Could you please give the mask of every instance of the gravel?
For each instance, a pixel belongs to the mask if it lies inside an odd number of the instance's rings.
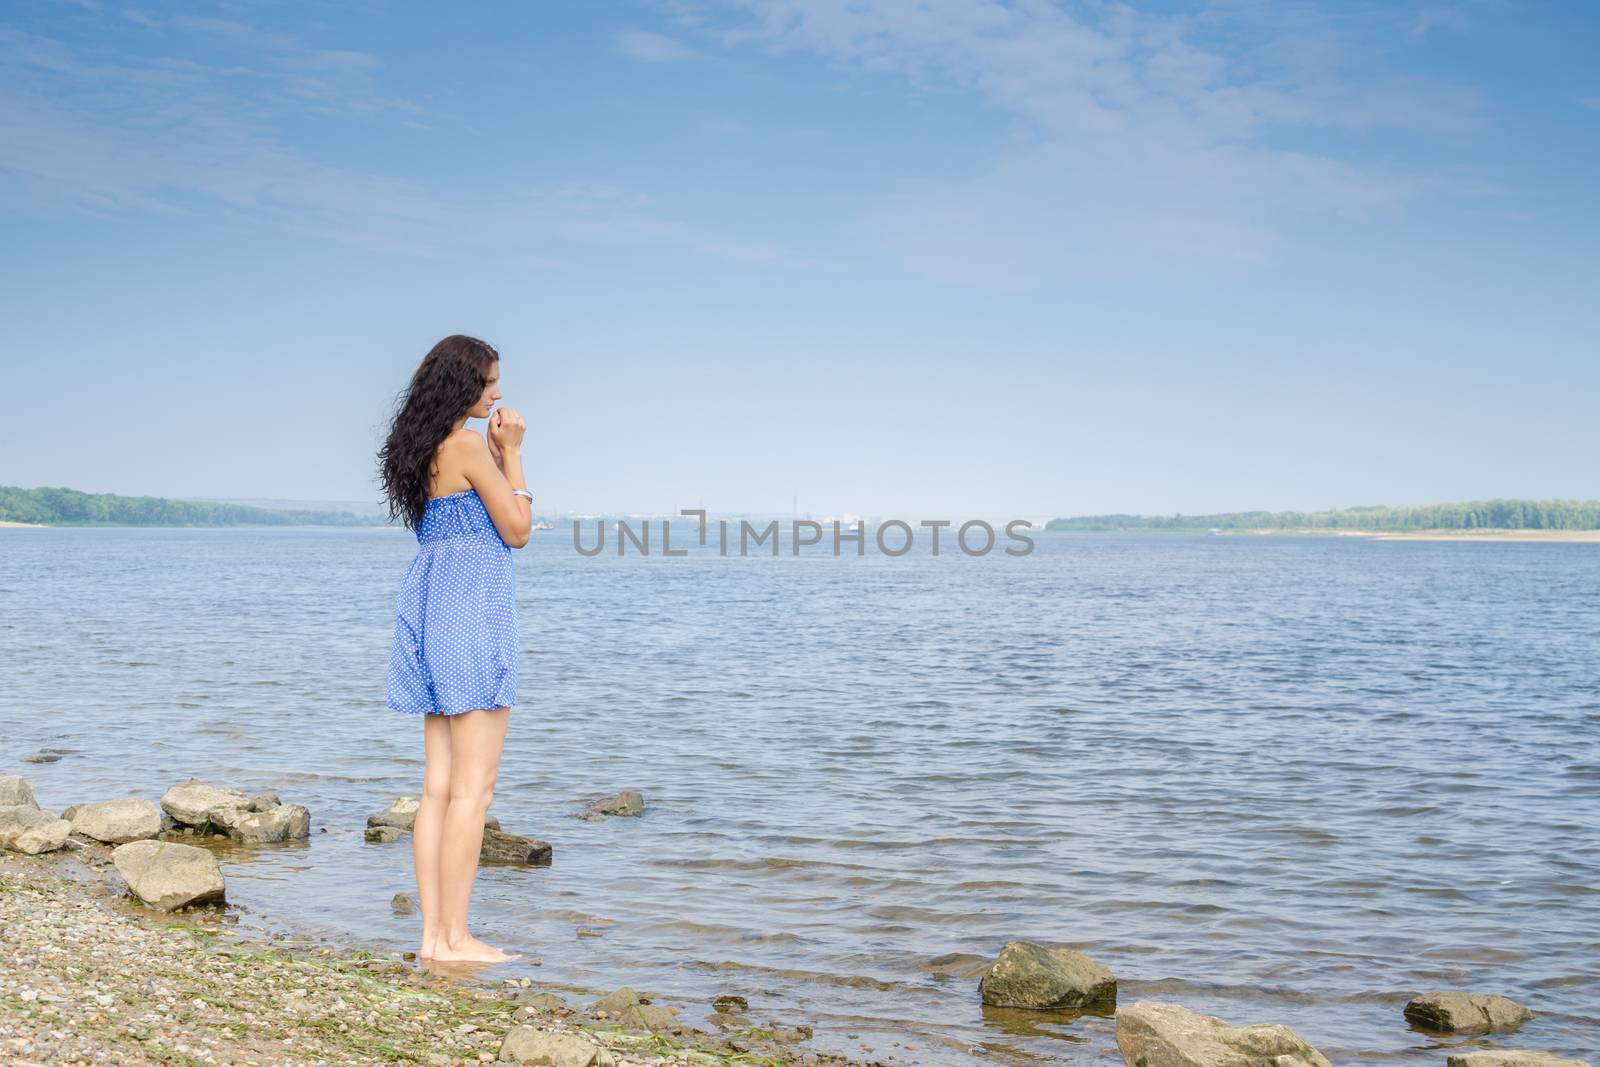
[[[109,863],[109,847],[86,845],[40,856],[0,852],[0,1062],[12,1065],[327,1065],[423,1064],[438,1067],[496,1062],[506,1033],[519,1025],[585,1036],[600,1046],[596,1061],[623,1067],[742,1064],[877,1067],[827,1053],[778,1045],[762,1027],[750,1026],[714,1033],[677,1025],[650,1031],[628,1030],[587,1008],[557,1006],[536,987],[447,976],[410,966],[398,954],[338,946],[310,938],[255,938],[230,929],[226,906],[204,906],[174,913],[153,912],[133,900]]]

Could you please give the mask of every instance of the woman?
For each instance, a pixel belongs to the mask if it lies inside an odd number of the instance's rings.
[[[516,958],[469,935],[468,907],[511,707],[515,701],[519,647],[511,549],[527,545],[532,527],[531,500],[522,471],[523,420],[509,408],[492,409],[499,397],[499,353],[482,340],[455,334],[439,342],[422,361],[403,396],[379,458],[391,515],[415,531],[420,546],[402,578],[388,672],[388,707],[423,716],[425,778],[413,833],[413,855],[422,915],[421,960],[499,962]],[[464,424],[473,417],[487,419],[487,437]]]

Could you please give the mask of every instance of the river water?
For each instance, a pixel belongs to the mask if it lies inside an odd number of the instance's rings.
[[[1412,1031],[1400,1013],[1410,995],[1439,987],[1511,995],[1540,1015],[1500,1044],[1588,1056],[1600,1039],[1600,545],[1380,542],[1354,538],[1038,534],[1032,555],[927,553],[833,557],[826,543],[795,556],[718,556],[714,542],[681,558],[579,555],[565,526],[515,552],[524,657],[493,809],[505,828],[553,843],[550,868],[482,868],[472,901],[476,934],[530,957],[489,973],[599,993],[627,983],[699,1022],[717,993],[746,995],[755,1018],[815,1024],[813,1046],[908,1064],[1118,1063],[1111,1016],[984,1009],[975,978],[943,974],[933,960],[992,957],[1011,938],[1078,947],[1119,977],[1121,1002],[1163,998],[1238,1024],[1284,1022],[1337,1063],[1442,1064],[1451,1043]],[[310,807],[310,842],[219,852],[242,921],[414,950],[418,920],[391,914],[390,896],[415,890],[408,842],[365,844],[365,816],[420,786],[421,720],[384,707],[396,584],[417,544],[403,529],[0,529],[0,771],[25,774],[45,807],[161,791],[192,775]],[[645,795],[644,817],[580,821],[583,802],[628,787]],[[70,750],[55,764],[23,761],[47,746]]]

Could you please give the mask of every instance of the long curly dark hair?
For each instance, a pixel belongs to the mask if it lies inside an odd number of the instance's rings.
[[[487,383],[491,366],[500,359],[497,350],[482,340],[459,334],[445,337],[430,350],[416,370],[407,389],[399,395],[387,439],[378,454],[381,481],[387,496],[390,520],[400,519],[408,529],[415,530],[423,517],[427,499],[429,471],[436,449],[453,430],[457,421],[478,402]]]

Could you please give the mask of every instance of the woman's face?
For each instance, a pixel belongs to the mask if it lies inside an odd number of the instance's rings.
[[[497,360],[490,365],[484,389],[477,403],[468,413],[468,417],[488,418],[492,412],[493,404],[502,398],[498,388],[499,374],[499,364]]]

